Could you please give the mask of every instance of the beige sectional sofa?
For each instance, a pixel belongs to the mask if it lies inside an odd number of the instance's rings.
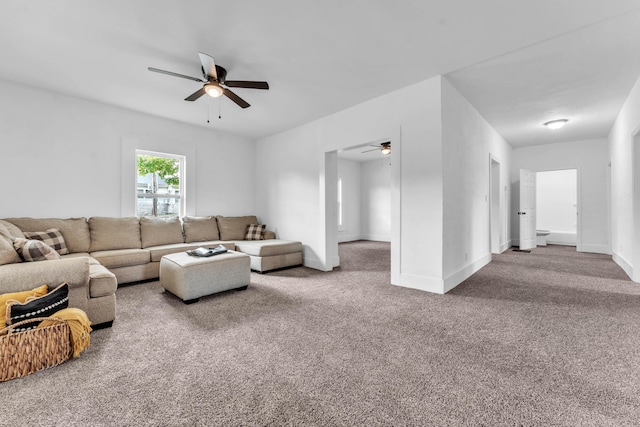
[[[169,218],[131,217],[122,218],[108,217],[74,218],[62,219],[8,218],[0,221],[0,237],[7,234],[14,238],[22,238],[25,232],[44,231],[54,228],[62,234],[69,253],[54,261],[22,262],[9,262],[0,266],[0,293],[23,291],[45,284],[52,286],[65,282],[69,284],[69,305],[83,309],[95,326],[109,326],[115,318],[115,293],[119,284],[143,281],[158,278],[160,261],[163,255],[192,249],[202,246],[209,247],[221,244],[229,249],[247,253],[251,259],[251,270],[262,272],[302,264],[302,242],[276,239],[274,232],[264,231],[263,240],[245,240],[248,224],[258,224],[256,216],[232,217],[215,216],[205,217],[187,217],[181,219],[176,217]],[[0,252],[0,260],[5,259]]]

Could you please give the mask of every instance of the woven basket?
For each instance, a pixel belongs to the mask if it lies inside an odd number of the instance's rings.
[[[6,381],[28,375],[40,370],[58,365],[70,358],[72,350],[70,338],[70,328],[66,321],[51,317],[21,321],[0,330],[0,381]],[[54,325],[17,332],[12,331],[23,324],[44,320],[51,320],[56,322]]]

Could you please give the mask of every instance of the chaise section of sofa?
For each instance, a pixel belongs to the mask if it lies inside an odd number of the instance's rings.
[[[253,224],[260,224],[256,216],[231,217],[217,216],[216,218],[220,234],[220,238],[225,241],[229,240],[233,241],[237,250],[250,256],[251,260],[251,269],[263,273],[272,270],[300,265],[303,263],[302,252],[302,242],[275,239],[275,233],[268,231],[264,232],[261,239],[255,240],[248,240],[247,231],[248,227]]]

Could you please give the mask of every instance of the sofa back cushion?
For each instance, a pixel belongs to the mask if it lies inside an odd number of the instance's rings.
[[[22,238],[24,237],[23,233],[18,227],[11,223],[5,220],[0,220],[0,230],[7,230],[5,231],[9,233],[9,238]]]
[[[142,217],[140,220],[140,227],[142,248],[179,243],[183,243],[182,226],[179,217]]]
[[[218,227],[220,234],[220,240],[244,240],[246,235],[247,229],[250,224],[258,224],[257,216],[228,217],[217,216]]]
[[[203,217],[195,217],[185,216],[183,219],[183,224],[185,239],[185,243],[215,241],[220,239],[220,237],[216,218],[211,216]]]
[[[42,232],[49,229],[58,229],[64,239],[65,245],[70,253],[88,252],[91,244],[91,239],[88,224],[86,218],[82,217],[62,219],[56,218],[8,218],[7,221],[15,225],[23,232]],[[25,236],[15,236],[19,238]]]
[[[15,263],[21,262],[20,256],[13,246],[13,238],[11,234],[5,225],[0,222],[0,265],[10,264]],[[0,306],[0,311],[2,309]]]
[[[141,249],[142,246],[141,241],[140,224],[138,217],[125,217],[121,218],[109,217],[93,217],[88,220],[89,225],[91,240],[90,252],[119,249]]]

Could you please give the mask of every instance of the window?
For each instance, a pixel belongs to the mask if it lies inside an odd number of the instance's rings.
[[[140,217],[147,216],[183,216],[184,208],[183,186],[184,180],[184,156],[136,150],[137,169],[136,192],[137,196],[136,215]]]

